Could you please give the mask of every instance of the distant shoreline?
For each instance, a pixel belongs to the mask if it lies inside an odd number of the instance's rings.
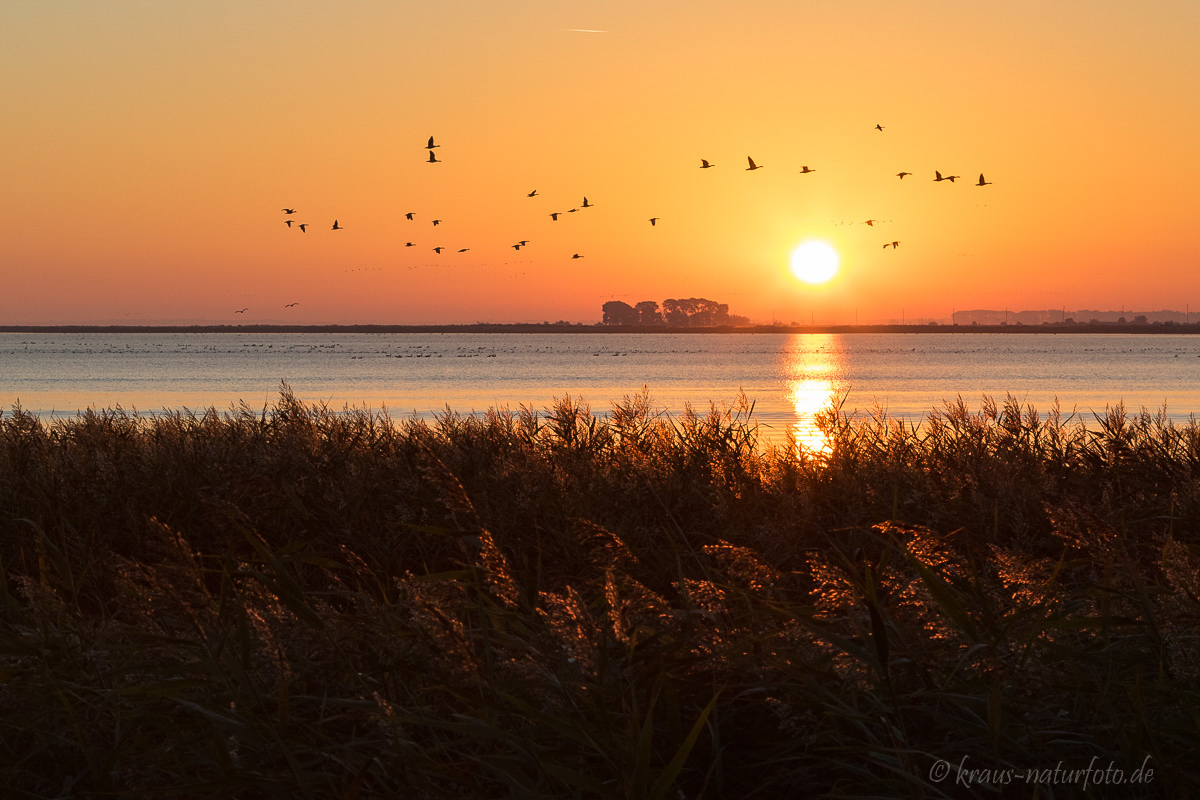
[[[171,333],[227,333],[260,334],[287,333],[350,334],[457,333],[518,334],[546,333],[563,334],[751,334],[778,333],[851,334],[859,333],[958,334],[1196,334],[1200,333],[1200,323],[1182,324],[1123,324],[965,325],[773,325],[709,327],[563,325],[527,323],[509,324],[427,325],[395,325],[373,324],[336,325],[154,325],[137,326],[117,325],[63,325],[41,326],[0,325],[0,333],[80,334]]]

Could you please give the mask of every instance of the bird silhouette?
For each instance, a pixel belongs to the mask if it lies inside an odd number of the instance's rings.
[[[562,212],[553,212],[548,215],[552,218],[553,221],[557,221],[559,216]]]
[[[960,176],[942,176],[939,171],[935,171],[935,177],[934,181],[938,182],[946,180],[953,182]]]
[[[945,176],[945,180],[949,180],[951,183],[955,182],[957,178],[962,177],[960,176],[955,175],[951,175],[949,176]]]
[[[519,243],[512,245],[511,246],[513,249],[518,250],[523,246]]]
[[[536,189],[526,194],[526,196],[531,198],[537,196],[537,191]]]
[[[746,171],[751,171],[756,170],[762,168],[756,164],[752,157],[748,157],[748,161],[749,165]]]
[[[581,206],[583,208],[585,208],[591,207],[595,204],[590,204],[586,195],[583,199],[583,202]]]
[[[884,130],[884,126],[880,125],[882,124],[876,124],[875,129],[882,132]]]
[[[433,248],[434,252],[440,255],[440,254],[444,248],[443,246],[438,246]]]
[[[585,257],[577,253],[576,253],[572,255],[572,259],[577,259]]]
[[[466,252],[471,248],[462,248],[457,251],[457,252],[462,253]]]
[[[978,182],[974,185],[979,186],[991,185],[992,182],[986,182],[983,173],[981,173]]]
[[[292,224],[293,220],[289,219],[285,220],[284,219],[284,224],[290,228]]]
[[[439,225],[441,221],[440,219],[435,219],[431,221],[434,226],[435,226]]]
[[[430,136],[427,143],[426,148],[431,150],[436,147],[440,147],[441,146],[434,143],[434,137]]]
[[[700,168],[705,169],[715,166],[706,160],[701,158],[701,164]]]
[[[302,233],[306,233],[306,229],[308,225],[307,223],[299,223],[298,227]]]
[[[656,224],[659,218],[658,217],[654,217],[649,219],[650,223],[652,226],[656,226]]]
[[[242,314],[247,310],[248,310],[248,307],[247,307],[240,310],[237,310],[233,313]]]
[[[902,180],[905,176],[913,174],[910,172],[903,171],[899,173],[897,173],[897,177],[901,179]]]
[[[817,171],[816,170],[807,166],[802,166],[800,173],[805,174]]]
[[[573,209],[569,209],[567,213],[575,213],[580,209],[576,208],[571,208]]]
[[[864,221],[865,222],[863,223],[873,227],[873,224],[878,220],[872,219],[871,219]]]
[[[521,240],[517,243],[522,246],[526,246],[528,244],[528,240]]]
[[[897,241],[892,241],[894,242],[884,243],[882,246],[883,250],[891,246],[894,250],[901,243]]]
[[[411,242],[406,242],[405,245],[406,247],[410,247],[415,246],[415,244]]]
[[[415,218],[414,217],[415,212],[406,212],[405,216],[407,220],[411,221]]]
[[[441,163],[439,159],[436,158],[432,150],[430,150],[428,162],[426,163]]]
[[[298,302],[294,302],[284,306],[285,308],[289,308],[294,307],[298,305]]]
[[[295,213],[295,209],[289,208],[282,208],[284,209],[280,209],[286,214],[293,214]]]
[[[339,225],[338,220],[335,219],[335,220],[332,226],[331,230],[342,230],[343,228]]]

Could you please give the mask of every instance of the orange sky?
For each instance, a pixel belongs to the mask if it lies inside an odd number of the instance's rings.
[[[1200,182],[1200,74],[1192,48],[1200,36],[1200,5],[1192,0],[1117,2],[679,2],[239,2],[13,2],[0,6],[0,144],[0,324],[161,322],[444,323],[487,321],[598,321],[603,302],[704,296],[758,321],[862,322],[949,317],[952,310],[974,308],[1200,308],[1200,230],[1194,193]],[[791,277],[788,254],[809,237],[825,239],[842,255],[839,277],[815,289]],[[283,226],[283,206],[311,225],[306,234]],[[577,207],[586,195],[595,206],[551,221],[548,213]],[[934,170],[963,176],[954,184],[933,182]],[[430,134],[442,164],[425,164]],[[981,171],[994,185],[973,187]],[[764,169],[745,171],[747,155]]]

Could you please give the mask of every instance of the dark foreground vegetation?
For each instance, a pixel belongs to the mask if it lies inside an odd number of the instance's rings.
[[[837,796],[969,797],[1184,796],[1200,779],[1193,753],[1200,738],[1200,427],[1118,410],[1086,425],[1007,402],[971,413],[959,402],[915,427],[877,417],[847,419],[832,408],[822,421],[832,449],[821,457],[761,443],[745,404],[669,419],[654,415],[645,395],[629,398],[600,420],[571,398],[543,411],[442,417],[433,424],[300,405],[286,389],[274,409],[146,416],[106,410],[45,423],[17,409],[0,417],[0,784],[6,797],[462,797],[713,798]]]

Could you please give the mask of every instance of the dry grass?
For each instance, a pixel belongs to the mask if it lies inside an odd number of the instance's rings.
[[[1151,757],[1153,784],[1096,788],[1097,796],[1179,796],[1200,779],[1188,756],[1200,738],[1200,426],[1117,409],[1088,425],[1006,401],[972,413],[958,401],[918,425],[825,413],[831,449],[824,457],[761,443],[746,402],[671,419],[656,415],[646,394],[628,398],[602,419],[571,397],[547,409],[464,417],[448,412],[432,423],[299,404],[286,388],[273,409],[140,416],[110,410],[44,423],[18,409],[0,418],[0,732],[3,784],[11,797],[592,797],[967,796],[1034,795],[1034,785],[968,786],[929,778],[938,759],[979,769],[1084,768],[1094,757],[1130,772]],[[1041,796],[1078,796],[1079,785],[1042,784]]]

